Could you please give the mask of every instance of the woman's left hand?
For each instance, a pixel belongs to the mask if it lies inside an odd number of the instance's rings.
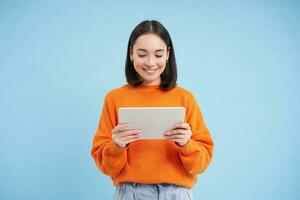
[[[176,128],[166,132],[165,135],[166,139],[173,141],[179,145],[180,146],[185,146],[189,141],[191,137],[192,133],[190,127],[188,123],[180,123],[176,125]]]

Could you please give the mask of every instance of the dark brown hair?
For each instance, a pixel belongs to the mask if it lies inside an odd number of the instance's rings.
[[[139,76],[135,70],[133,65],[130,59],[130,50],[133,46],[135,42],[138,37],[144,34],[152,33],[158,36],[164,41],[168,48],[170,48],[169,58],[167,63],[165,69],[161,75],[161,81],[160,88],[168,90],[173,88],[176,86],[177,76],[177,70],[176,61],[175,57],[174,50],[171,38],[166,28],[159,22],[155,20],[145,20],[136,26],[132,32],[129,39],[127,50],[126,62],[125,67],[125,71],[126,79],[129,84],[133,86],[139,86],[144,82],[139,77]]]

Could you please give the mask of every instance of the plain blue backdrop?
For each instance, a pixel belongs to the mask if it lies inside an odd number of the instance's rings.
[[[165,25],[172,37],[178,66],[178,84],[192,92],[196,97],[215,142],[214,160],[206,172],[198,176],[199,180],[193,191],[195,199],[216,200],[220,199],[227,200],[283,200],[300,199],[300,169],[299,148],[300,80],[300,2],[291,0],[259,1],[146,1],[8,1],[0,0],[0,186],[0,200],[28,199],[32,200],[73,199],[112,199],[114,191],[110,178],[99,172],[90,154],[93,137],[98,124],[104,96],[110,90],[125,84],[124,68],[128,38],[133,28],[141,21],[147,19],[156,19]]]

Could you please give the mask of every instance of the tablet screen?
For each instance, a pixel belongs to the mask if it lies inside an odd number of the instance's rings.
[[[125,130],[136,129],[142,129],[142,134],[141,139],[164,139],[164,133],[167,131],[175,128],[177,123],[183,123],[185,116],[185,107],[120,107],[119,110],[119,123],[123,123],[127,122],[130,125]]]

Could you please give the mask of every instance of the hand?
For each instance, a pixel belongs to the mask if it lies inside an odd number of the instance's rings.
[[[179,145],[180,146],[185,146],[189,141],[191,137],[192,133],[190,127],[188,123],[178,123],[176,126],[176,128],[166,132],[165,135],[166,139],[173,141]]]
[[[124,148],[125,147],[130,143],[135,141],[139,139],[141,135],[141,130],[139,129],[125,130],[125,129],[128,125],[128,123],[127,123],[118,124],[118,125],[112,129],[112,138],[116,145],[117,144],[119,146]]]

